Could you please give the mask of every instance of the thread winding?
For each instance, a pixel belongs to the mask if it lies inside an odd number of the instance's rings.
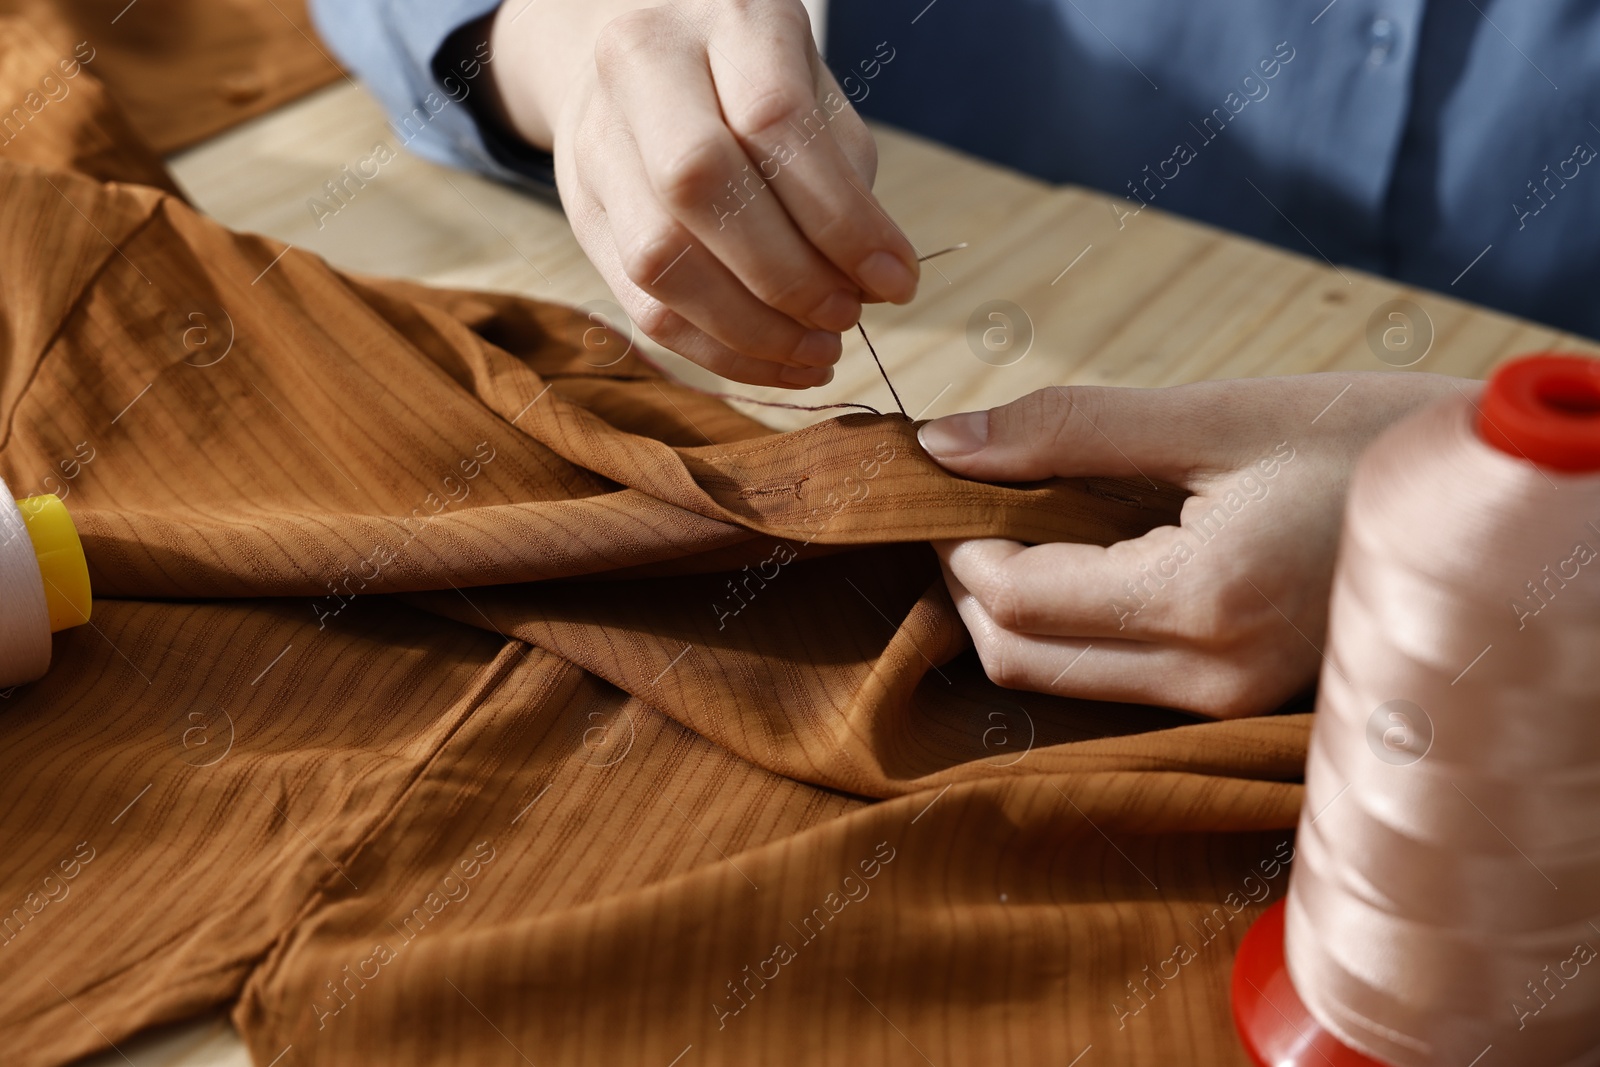
[[[1285,954],[1294,986],[1315,1018],[1353,1049],[1400,1067],[1507,1063],[1569,1067],[1600,1063],[1600,647],[1600,475],[1548,471],[1489,447],[1473,430],[1473,402],[1454,396],[1394,427],[1367,452],[1353,478],[1330,611],[1330,633],[1308,763],[1306,793],[1286,915]]]
[[[4,481],[0,479],[0,689],[41,678],[48,670],[52,648],[50,620],[43,582],[35,552],[21,513]]]

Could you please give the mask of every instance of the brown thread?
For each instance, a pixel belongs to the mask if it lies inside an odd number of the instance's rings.
[[[866,343],[869,351],[894,400],[902,416],[910,421],[910,417],[869,337],[864,328],[864,323],[858,321],[858,330]],[[948,253],[968,248],[966,241],[919,257],[918,262],[923,262]]]
[[[1098,498],[1136,508],[1141,508],[1145,506],[1142,498],[1126,493],[1119,493],[1112,487],[1103,482],[1090,479],[1084,482],[1082,487],[1084,491]]]
[[[858,409],[881,417],[885,413],[869,405],[851,402],[840,402],[817,405],[803,405],[759,399],[736,394],[697,389],[697,391],[711,397],[783,409],[813,412],[819,412],[834,409]]]
[[[867,345],[872,357],[889,389],[903,417],[910,418],[893,385],[864,328],[864,324],[858,322],[858,329]]]
[[[658,373],[666,382],[703,396],[726,400],[796,411],[817,412],[839,409],[851,409],[864,411],[880,417],[886,413],[869,405],[852,402],[839,402],[816,405],[804,405],[760,399],[739,394],[701,388],[678,378],[641,351],[635,349],[633,355]],[[600,375],[559,374],[546,377],[612,377]],[[901,411],[904,415],[903,405]]]
[[[792,493],[797,499],[800,495],[800,487],[809,479],[809,475],[805,475],[791,485],[786,485],[763,487],[746,487],[741,489],[739,494],[741,498],[749,499],[754,497],[780,495]]]
[[[636,348],[633,354],[663,377],[666,381],[701,395],[726,400],[788,410],[815,412],[840,409],[862,410],[881,417],[886,413],[869,405],[852,402],[839,402],[817,405],[804,405],[759,399],[738,394],[700,388],[678,378]],[[864,328],[864,324],[858,321],[858,329],[902,416],[909,421],[910,417],[882,362]],[[969,247],[967,241],[918,257],[918,263]],[[799,482],[793,487],[798,494]]]

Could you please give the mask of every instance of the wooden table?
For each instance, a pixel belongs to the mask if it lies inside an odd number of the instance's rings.
[[[1128,202],[1075,188],[1052,186],[880,127],[879,197],[922,253],[966,241],[971,247],[926,263],[921,294],[909,307],[869,307],[865,324],[911,415],[923,418],[997,404],[1049,384],[1076,383],[1154,386],[1200,379],[1392,367],[1420,357],[1413,369],[1476,377],[1507,356],[1551,347],[1600,353],[1598,344],[1325,262],[1309,246],[1298,256],[1150,209],[1123,219]],[[611,296],[573,238],[559,210],[500,185],[401,154],[339,204],[324,186],[396,138],[370,97],[341,83],[172,158],[172,169],[196,205],[232,228],[265,233],[316,253],[343,268],[448,286],[498,289],[577,305]],[[639,338],[669,370],[694,383],[764,398],[813,403],[855,401],[892,409],[892,402],[859,337],[850,336],[834,382],[805,394],[730,385]],[[219,1015],[122,1046],[137,1067],[249,1067],[248,1055]],[[752,406],[749,412],[778,428],[792,428],[827,416]],[[114,1051],[84,1063],[107,1067],[127,1062]],[[996,300],[1006,321],[986,317]],[[314,211],[315,200],[337,213]]]
[[[911,414],[931,416],[1001,403],[1048,384],[1083,383],[1153,386],[1202,379],[1330,370],[1385,369],[1367,341],[1368,320],[1384,303],[1404,297],[1420,307],[1433,324],[1434,343],[1416,368],[1477,377],[1505,356],[1555,346],[1595,350],[1588,342],[1323,261],[1312,248],[1297,256],[1150,209],[1118,223],[1129,202],[1074,188],[1054,187],[881,127],[878,194],[922,253],[968,241],[970,248],[927,262],[920,296],[909,307],[869,306],[864,322]],[[320,226],[308,204],[341,169],[370,157],[375,144],[400,144],[369,97],[341,84],[187,152],[172,161],[179,180],[200,207],[233,228],[263,232],[322,255],[339,267],[452,286],[494,288],[576,305],[611,295],[578,246],[559,211],[499,184],[438,167],[409,154],[393,160]],[[1035,339],[1025,357],[1004,367],[1021,350],[974,356],[967,321],[991,299],[1014,303],[1030,318]],[[859,337],[850,337],[834,383],[803,394],[802,403],[857,400],[882,408],[893,404]],[[752,407],[755,416],[786,429],[820,416]],[[666,365],[695,384],[716,385],[721,381],[672,355]],[[746,394],[795,401],[795,393],[735,386]]]

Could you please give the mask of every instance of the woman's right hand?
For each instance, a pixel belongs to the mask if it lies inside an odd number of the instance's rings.
[[[798,0],[677,0],[660,7],[636,8],[637,0],[534,0],[502,6],[491,31],[495,83],[506,119],[519,135],[554,152],[559,188],[575,234],[632,320],[647,336],[725,377],[752,384],[803,388],[827,382],[843,348],[840,334],[856,325],[863,301],[910,302],[919,276],[915,251],[869,191],[877,168],[872,137],[816,52],[806,11]]]

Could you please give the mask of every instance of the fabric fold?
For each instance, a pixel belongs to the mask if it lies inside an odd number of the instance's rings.
[[[59,1064],[148,1028],[226,1004],[258,1064],[1068,1063],[1088,1046],[1122,1064],[1240,1063],[1225,999],[1233,945],[1286,881],[1309,715],[1215,723],[1177,712],[1003,691],[982,676],[925,540],[966,535],[1109,543],[1175,520],[1180,493],[1104,478],[1000,487],[951,477],[924,457],[905,418],[853,415],[782,435],[636,359],[591,366],[578,312],[520,298],[349,276],[266,237],[231,233],[186,205],[103,91],[43,115],[60,127],[0,149],[0,475],[15,491],[61,495],[81,530],[97,595],[93,625],[57,635],[51,674],[0,699],[0,1043],[18,1064]],[[52,57],[20,34],[0,38],[0,92]],[[142,127],[181,130],[195,120],[142,116]]]

